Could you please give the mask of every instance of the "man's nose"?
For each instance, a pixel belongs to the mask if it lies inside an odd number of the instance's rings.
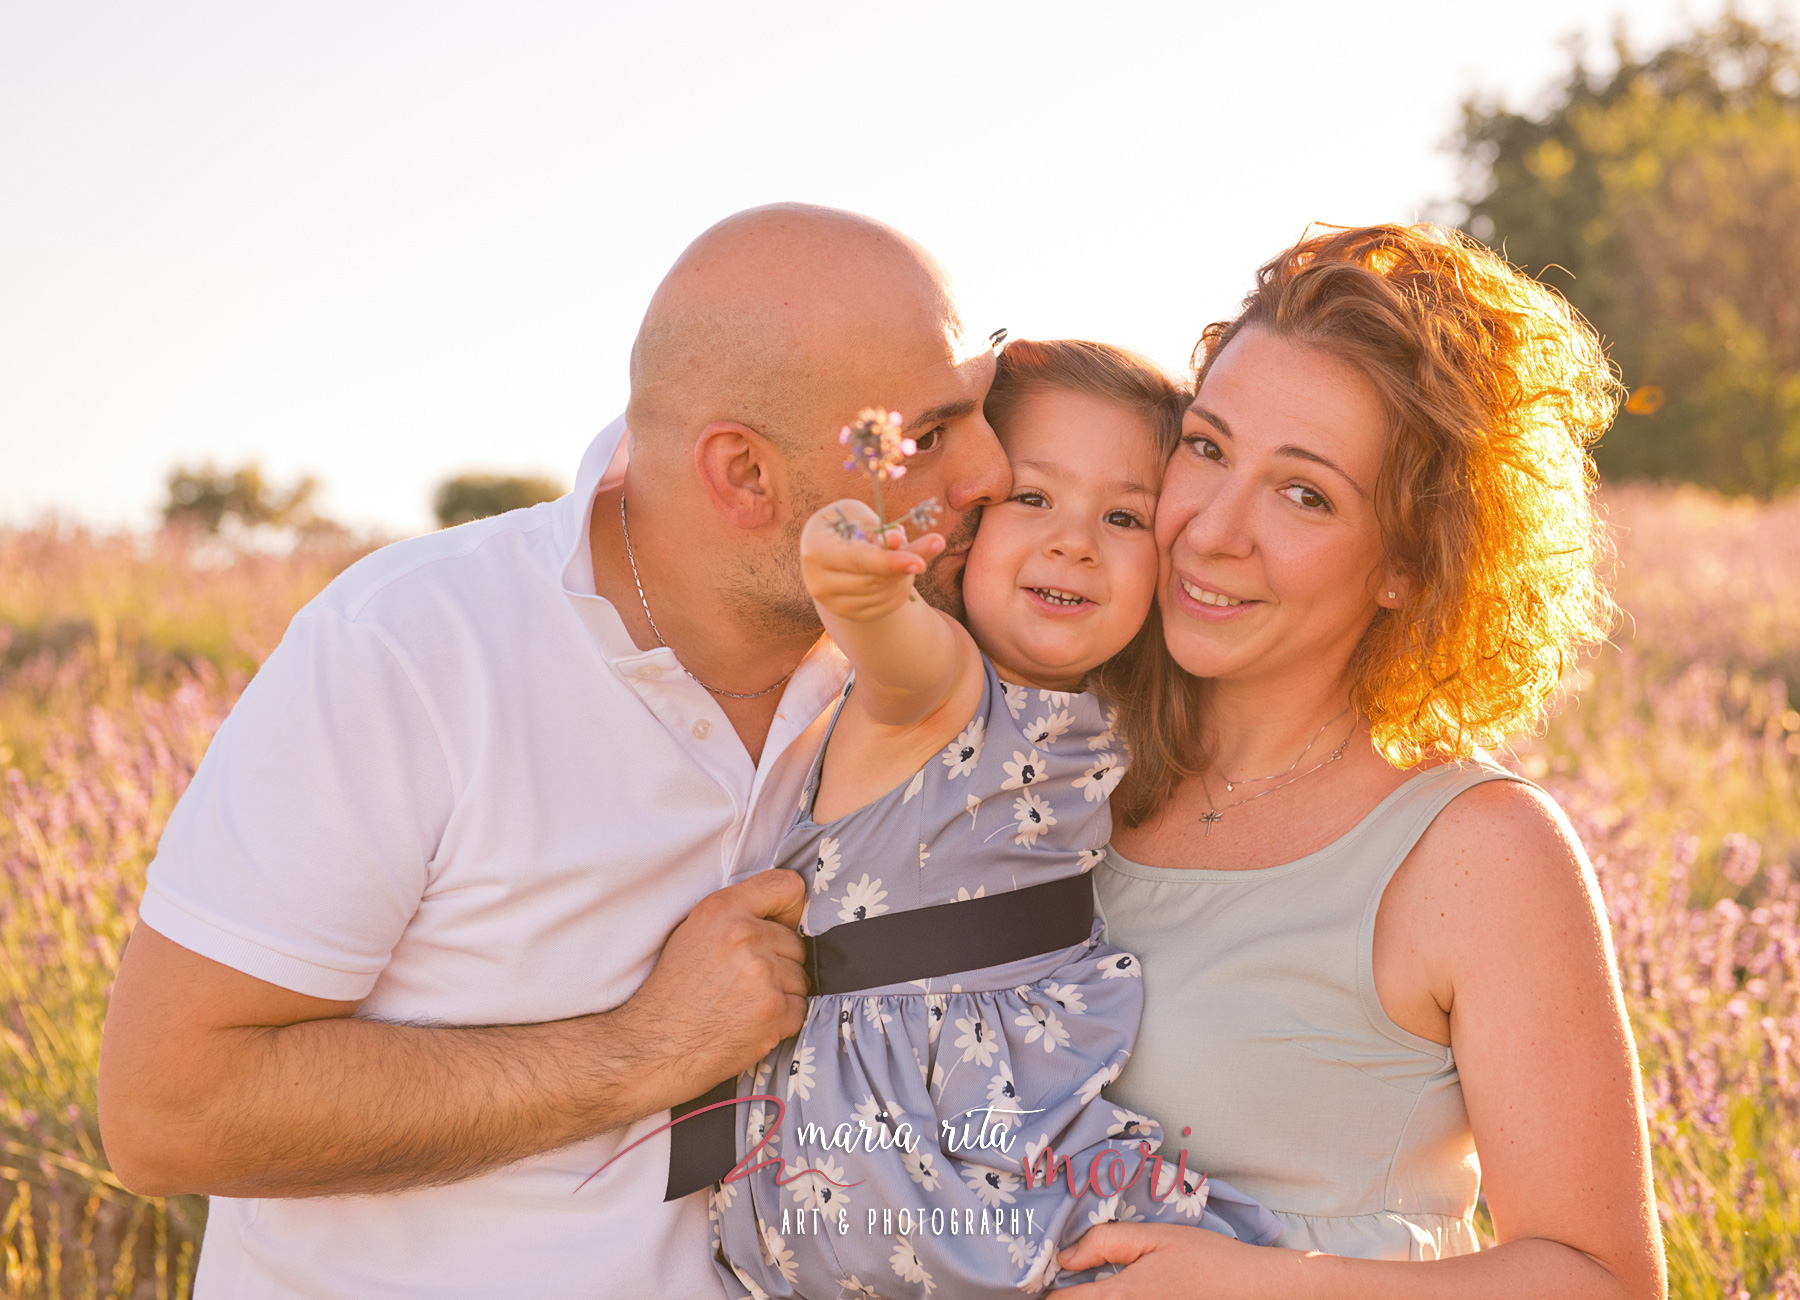
[[[944,490],[951,509],[961,512],[1003,501],[1010,495],[1011,483],[1010,465],[994,431],[978,410],[952,440],[950,460]]]

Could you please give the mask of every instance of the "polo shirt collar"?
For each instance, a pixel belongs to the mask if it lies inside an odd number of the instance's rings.
[[[591,552],[588,544],[591,516],[596,495],[602,487],[622,480],[628,459],[628,431],[622,414],[592,440],[582,458],[573,490],[555,503],[561,560],[559,573],[563,589],[570,597],[598,599],[593,573]]]
[[[589,537],[593,505],[600,490],[623,480],[628,458],[629,434],[622,414],[593,438],[581,460],[573,490],[556,503],[561,560],[559,571],[562,588],[569,598],[605,605],[609,617],[607,628],[597,629],[602,654],[620,670],[633,675],[643,665],[654,665],[665,672],[681,671],[673,652],[664,645],[641,651],[632,644],[610,602],[596,594]],[[848,662],[829,637],[822,636],[801,662],[784,694],[778,722],[814,716],[838,694],[848,675]]]

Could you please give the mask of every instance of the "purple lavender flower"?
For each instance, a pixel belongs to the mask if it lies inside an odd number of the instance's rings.
[[[863,471],[869,475],[873,487],[874,507],[879,522],[872,534],[853,528],[846,533],[847,518],[832,525],[845,540],[871,540],[883,545],[890,529],[901,527],[900,521],[886,520],[882,499],[882,484],[902,478],[906,472],[905,459],[917,451],[915,440],[903,436],[903,419],[900,413],[882,408],[865,408],[852,423],[841,428],[839,442],[851,450],[843,466],[849,471]],[[927,528],[939,511],[934,497],[922,502],[911,509],[904,518],[919,528]]]
[[[902,435],[903,420],[900,413],[879,408],[864,408],[853,423],[844,427],[840,433],[840,443],[852,449],[845,463],[846,470],[867,472],[877,484],[903,477],[906,471],[903,460],[917,451],[915,441]]]

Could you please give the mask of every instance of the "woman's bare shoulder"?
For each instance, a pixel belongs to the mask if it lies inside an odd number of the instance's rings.
[[[1508,987],[1518,992],[1539,982],[1581,982],[1607,963],[1604,910],[1592,869],[1566,817],[1547,793],[1521,782],[1494,779],[1462,791],[1437,815],[1393,877],[1379,904],[1374,943],[1375,984],[1384,1008],[1401,1027],[1440,1044],[1452,1042],[1451,1009],[1469,1006],[1471,993]]]
[[[1523,780],[1493,779],[1474,785],[1453,797],[1427,829],[1418,844],[1427,856],[1501,855],[1527,870],[1563,871],[1571,864],[1586,864],[1580,843],[1562,808],[1543,790]]]
[[[1384,906],[1391,902],[1428,950],[1435,950],[1445,965],[1458,966],[1465,959],[1529,940],[1540,942],[1574,928],[1591,934],[1600,922],[1601,910],[1597,883],[1580,842],[1562,809],[1540,788],[1520,781],[1492,780],[1472,787],[1455,796],[1431,823],[1395,877]]]

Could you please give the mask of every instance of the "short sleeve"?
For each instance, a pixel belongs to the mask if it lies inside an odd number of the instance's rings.
[[[377,628],[352,621],[320,601],[302,611],[219,730],[184,796],[173,811],[151,867],[139,917],[152,929],[192,951],[284,988],[321,998],[349,1001],[367,997],[420,903],[437,846],[454,804],[451,780],[441,743],[414,685]]]

